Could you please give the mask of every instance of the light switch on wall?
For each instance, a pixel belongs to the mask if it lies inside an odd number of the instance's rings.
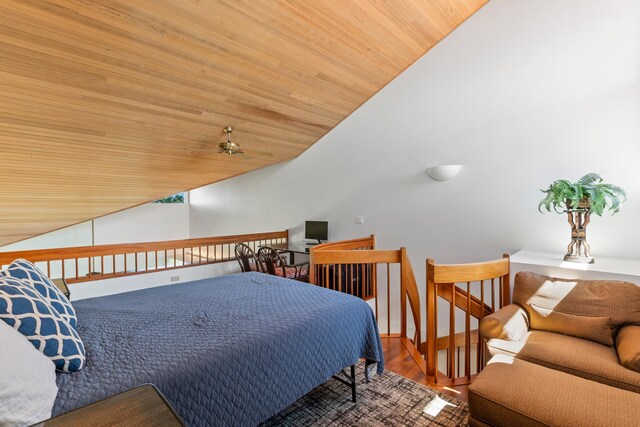
[[[356,224],[364,224],[364,217],[362,216],[357,216],[356,219]]]

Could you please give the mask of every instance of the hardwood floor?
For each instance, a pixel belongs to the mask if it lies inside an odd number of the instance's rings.
[[[399,338],[382,338],[382,344],[385,360],[385,368],[393,372],[424,385],[426,385],[445,394],[466,402],[468,399],[468,393],[467,386],[447,387],[441,387],[430,384]]]

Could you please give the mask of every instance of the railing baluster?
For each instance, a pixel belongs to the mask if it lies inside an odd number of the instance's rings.
[[[451,377],[451,372],[453,368],[451,365],[450,351],[448,347],[447,347],[445,355],[446,355],[446,371],[447,377]]]
[[[492,278],[491,281],[491,302],[492,312],[495,312],[495,278]]]
[[[433,302],[434,300],[433,309],[434,313],[433,317],[433,321],[434,325],[433,332],[436,334],[433,338],[433,342],[437,344],[438,318],[438,306],[437,302],[438,292],[438,284],[439,283],[435,282],[433,291],[435,295],[433,295]],[[437,384],[438,376],[438,353],[437,348],[433,355],[434,361],[435,370],[434,379]],[[425,359],[430,356],[428,350],[424,353],[425,355]],[[427,330],[427,334],[430,334],[429,330]],[[428,287],[427,290],[428,293]]]
[[[467,282],[466,291],[467,291],[466,300],[465,327],[465,374],[469,380],[471,376],[471,340],[470,319],[471,303],[470,282]]]
[[[375,282],[375,291],[374,295],[375,299],[375,314],[376,322],[378,322],[378,317],[379,305],[377,287],[377,279]],[[376,272],[376,277],[377,275],[377,269],[378,265],[376,262],[375,266]]]
[[[359,283],[361,283],[362,293],[362,298],[365,298],[364,290],[368,284],[369,279],[368,268],[368,264],[360,264],[360,268],[362,269],[363,273],[363,280]]]
[[[451,287],[451,302],[450,315],[449,348],[449,353],[450,362],[452,369],[449,374],[449,378],[454,380],[453,373],[455,365],[454,355],[455,347],[455,311],[456,303],[455,305],[456,295],[456,284],[452,282]]]
[[[327,264],[325,264],[325,269],[324,280],[324,286],[325,288],[329,288],[329,265]]]
[[[377,263],[376,263],[374,268],[373,273],[372,290],[371,288],[372,295],[376,300],[377,303],[378,292],[377,294]]]
[[[390,265],[391,264],[387,263],[387,315],[387,334],[390,335],[391,333],[391,324],[390,319],[391,315],[390,310],[391,289],[390,272]]]
[[[478,339],[477,350],[479,354],[478,359],[478,367],[476,372],[479,373],[484,366],[484,343],[480,333],[480,323],[485,316],[485,300],[484,295],[485,291],[484,280],[480,281],[481,291],[481,316],[478,320],[478,329],[477,327],[478,335]]]

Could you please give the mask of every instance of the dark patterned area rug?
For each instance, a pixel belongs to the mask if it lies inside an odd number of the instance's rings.
[[[466,426],[468,422],[468,409],[467,404],[437,392],[429,388],[387,370],[383,375],[372,375],[372,381],[367,385],[364,379],[364,368],[361,363],[356,370],[358,382],[358,401],[354,404],[351,400],[351,392],[348,387],[333,379],[317,388],[295,403],[265,422],[262,426],[382,426]]]

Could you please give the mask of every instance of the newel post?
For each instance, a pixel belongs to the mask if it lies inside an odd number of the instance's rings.
[[[426,291],[426,297],[427,305],[426,309],[427,321],[427,347],[424,355],[426,363],[427,376],[432,377],[437,383],[436,360],[436,341],[437,337],[436,322],[437,311],[436,304],[436,293],[434,275],[434,259],[426,259],[426,274],[427,278]]]
[[[315,279],[316,269],[314,263],[314,257],[315,247],[311,247],[309,253],[309,283],[315,285],[316,283],[316,277]]]
[[[510,274],[510,254],[506,253],[502,257],[507,260],[508,264],[507,265],[507,273],[503,276],[502,281],[502,293],[501,291],[502,296],[501,307],[511,304],[511,297]]]
[[[401,286],[400,290],[401,308],[401,337],[406,339],[407,335],[407,322],[406,318],[407,314],[407,270],[407,256],[405,247],[400,247],[401,257]]]

